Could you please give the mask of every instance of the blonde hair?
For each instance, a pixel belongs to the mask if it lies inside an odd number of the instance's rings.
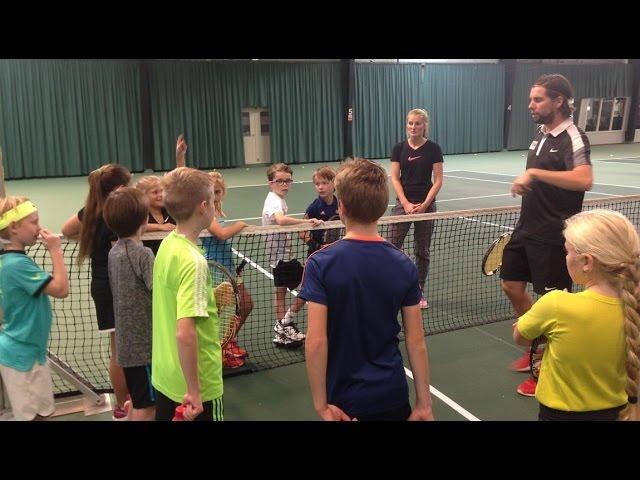
[[[146,194],[157,185],[158,186],[162,187],[162,182],[160,177],[156,176],[144,176],[139,179],[135,185],[135,189],[136,188]]]
[[[578,254],[588,254],[594,257],[594,274],[616,288],[620,294],[624,304],[626,348],[626,369],[627,373],[626,392],[630,399],[635,398],[637,403],[638,389],[640,382],[640,315],[639,310],[640,292],[638,288],[640,280],[640,239],[634,225],[623,215],[614,211],[598,209],[579,213],[566,220],[565,238]],[[629,402],[619,415],[620,420],[632,419],[637,413],[637,404]]]
[[[270,166],[267,171],[267,177],[269,181],[273,181],[277,172],[285,172],[291,174],[293,177],[293,172],[290,166],[283,163],[277,163]]]
[[[423,137],[426,138],[428,137],[429,127],[430,121],[428,112],[424,109],[419,108],[415,108],[415,109],[410,110],[407,115],[407,120],[410,115],[414,115],[421,116],[423,120],[425,126],[423,134]]]
[[[315,170],[312,176],[312,180],[315,182],[318,177],[322,178],[330,182],[334,181],[336,174],[334,170],[329,166],[322,166]]]
[[[376,222],[385,212],[388,206],[389,196],[386,171],[379,165],[364,158],[348,158],[339,168],[334,182],[337,195],[345,210],[347,217],[361,223],[369,223]]]
[[[29,201],[29,198],[22,196],[8,196],[4,198],[0,198],[0,216],[12,209],[25,202]],[[0,231],[0,237],[4,239],[9,240],[9,234],[8,227],[7,227]]]
[[[224,217],[226,216],[222,210],[222,202],[226,194],[226,186],[223,175],[221,172],[216,170],[209,172],[211,178],[214,186],[214,191],[217,186],[221,189],[221,194],[219,199],[214,194],[214,205],[215,213],[217,217]]]
[[[213,184],[208,174],[199,170],[188,167],[179,167],[166,174],[162,179],[162,184],[164,191],[164,197],[165,207],[171,216],[178,222],[183,222],[189,219],[199,204],[205,201],[211,201],[213,193]]]

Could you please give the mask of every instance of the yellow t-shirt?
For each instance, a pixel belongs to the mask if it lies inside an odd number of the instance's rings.
[[[162,241],[154,264],[152,302],[152,384],[160,392],[175,402],[181,403],[187,387],[179,358],[176,334],[179,318],[194,317],[198,341],[198,370],[202,402],[208,401],[222,396],[223,392],[221,348],[219,338],[219,322],[211,278],[209,274],[207,262],[201,250],[184,236],[173,231]]]
[[[627,396],[625,392],[626,378],[625,360],[626,356],[623,303],[621,299],[606,296],[588,290],[578,293],[570,293],[563,291],[553,291],[540,298],[527,313],[520,317],[517,327],[522,337],[532,340],[544,334],[548,340],[543,357],[536,393],[537,400],[545,406],[563,411],[580,412],[613,408],[626,404]]]

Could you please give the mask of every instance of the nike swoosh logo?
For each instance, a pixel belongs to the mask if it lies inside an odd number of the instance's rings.
[[[556,290],[556,287],[544,287],[544,288],[545,291],[549,291]]]
[[[412,161],[417,159],[421,157],[422,156],[410,157],[409,155],[408,160],[408,161]]]
[[[558,149],[550,149],[550,153],[553,153],[558,152]]]

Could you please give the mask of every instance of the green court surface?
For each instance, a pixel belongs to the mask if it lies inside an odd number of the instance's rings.
[[[526,374],[510,372],[508,365],[522,352],[511,340],[511,319],[493,323],[427,336],[435,417],[440,420],[536,420],[538,407],[535,399],[522,397],[514,391],[518,383],[526,378]],[[227,420],[318,420],[312,407],[304,362],[287,366],[225,377],[225,416]],[[445,156],[445,175],[443,187],[437,198],[438,211],[443,211],[519,205],[521,199],[512,197],[509,192],[511,182],[524,171],[526,151],[503,152]],[[82,206],[87,190],[86,177],[7,181],[7,194],[28,196],[39,206],[42,225],[54,231],[60,231],[62,223]],[[640,143],[592,147],[595,183],[584,199],[640,194]],[[268,190],[265,173],[266,166],[223,170],[228,188],[224,209],[229,220],[244,219],[249,223],[259,224],[263,202]],[[294,181],[287,199],[290,214],[301,215],[316,195],[311,180],[312,172],[321,164],[293,165]],[[437,309],[449,308],[443,300],[423,312],[426,324]],[[455,268],[451,260],[441,264],[432,256],[432,276],[438,269]],[[271,288],[269,278],[252,273],[265,290]],[[86,419],[97,420],[108,419],[110,414],[100,414]],[[271,326],[266,322],[256,328],[268,333]],[[301,360],[302,351],[285,353]],[[487,285],[487,289],[500,289],[497,281]],[[83,415],[78,414],[58,419],[79,419]],[[470,316],[477,310],[473,305],[467,305]],[[378,161],[388,170],[389,164],[387,159]],[[408,378],[409,388],[413,398],[412,380]],[[92,352],[102,358],[107,352]],[[477,269],[467,275],[481,275]],[[394,204],[395,196],[390,195],[390,204]]]

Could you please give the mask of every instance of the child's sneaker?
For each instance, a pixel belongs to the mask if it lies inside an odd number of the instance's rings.
[[[289,323],[285,325],[280,322],[282,321],[277,321],[274,327],[274,331],[279,335],[283,336],[295,342],[302,342],[305,338],[305,334],[299,331],[293,322]],[[275,344],[275,338],[274,341]]]
[[[236,339],[231,339],[224,349],[227,351],[233,356],[237,358],[245,358],[248,356],[248,352],[243,348],[239,346]]]
[[[520,384],[517,388],[517,393],[521,395],[531,397],[535,396],[535,393],[537,385],[537,381],[533,377],[529,377],[529,378]]]
[[[284,348],[295,348],[299,347],[303,345],[303,341],[295,341],[283,335],[276,333],[275,338],[274,336],[273,342],[277,347]]]
[[[241,358],[235,357],[229,352],[225,350],[223,353],[223,368],[228,369],[234,369],[239,368],[245,365],[245,361]]]
[[[129,413],[132,405],[130,400],[127,400],[123,407],[116,406],[113,410],[112,415],[112,421],[129,421]]]

